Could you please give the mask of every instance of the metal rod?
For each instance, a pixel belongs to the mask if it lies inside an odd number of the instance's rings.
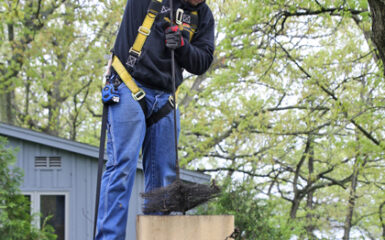
[[[177,117],[176,113],[177,109],[176,94],[176,89],[175,70],[175,53],[174,49],[171,49],[171,64],[172,84],[173,95],[174,103],[174,134],[175,148],[176,160],[175,158],[176,172],[176,180],[180,180],[180,171],[178,154],[177,135]],[[173,0],[170,0],[170,19],[172,25],[173,23],[174,16],[173,11]]]

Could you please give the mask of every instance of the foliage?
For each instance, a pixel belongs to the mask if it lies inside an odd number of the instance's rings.
[[[263,232],[296,239],[338,239],[360,238],[377,239],[385,237],[385,178],[385,139],[384,99],[385,87],[383,68],[376,46],[371,39],[372,18],[367,1],[346,0],[324,1],[209,0],[217,23],[216,48],[214,63],[206,74],[196,77],[188,74],[180,92],[181,124],[180,150],[181,162],[189,168],[211,174],[226,187],[225,194],[208,208],[212,212],[226,212],[235,214],[245,234],[255,234],[247,228],[261,216],[266,216]],[[67,138],[96,145],[98,139],[101,108],[99,91],[102,84],[103,55],[111,48],[125,1],[120,0],[104,1],[71,0],[25,1],[4,0],[0,8],[0,112],[0,120]],[[291,229],[294,222],[296,228],[289,233],[276,228]],[[254,209],[255,215],[247,216],[247,209]],[[241,210],[246,214],[233,212],[234,206]]]
[[[215,202],[211,202],[206,206],[200,208],[197,214],[218,215],[233,215],[235,219],[235,227],[236,229],[233,235],[236,239],[248,239],[259,240],[272,239],[276,240],[283,239],[290,239],[291,234],[299,233],[300,229],[293,221],[292,223],[285,221],[280,210],[276,205],[273,200],[260,199],[256,198],[256,191],[246,182],[232,184],[228,178],[222,187],[222,193]]]
[[[211,69],[205,76],[187,79],[184,86],[183,111],[181,142],[182,162],[191,168],[213,174],[217,181],[227,181],[230,177],[235,184],[240,179],[247,185],[252,186],[250,199],[263,197],[272,201],[279,199],[276,203],[281,211],[281,219],[295,222],[303,231],[290,233],[292,238],[307,239],[346,239],[358,237],[379,239],[385,231],[383,220],[384,212],[379,210],[384,201],[384,118],[384,77],[370,37],[370,27],[371,21],[366,1],[214,1],[213,6],[217,5],[218,30],[216,57]],[[227,211],[233,211],[230,205]],[[223,207],[220,199],[218,204]]]
[[[71,1],[67,0],[57,1],[53,0],[45,1],[6,1],[0,7],[0,19],[2,23],[0,27],[0,90],[0,120],[13,124],[45,132],[54,135],[95,144],[98,132],[95,127],[88,128],[83,125],[93,126],[100,122],[98,117],[101,107],[99,94],[103,81],[103,66],[106,62],[103,56],[109,53],[121,14],[123,1]]]
[[[6,147],[6,140],[1,137],[0,140],[0,235],[2,240],[52,240],[56,239],[56,235],[53,234],[54,231],[52,227],[44,225],[41,231],[37,229],[32,225],[32,216],[30,212],[30,203],[20,192],[19,188],[23,175],[20,169],[12,165],[15,163],[15,150]]]

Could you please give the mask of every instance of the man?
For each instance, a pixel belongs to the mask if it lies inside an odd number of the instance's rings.
[[[214,19],[211,11],[203,0],[173,0],[174,16],[183,12],[187,23],[183,22],[183,26],[190,27],[188,23],[191,12],[196,11],[198,16],[197,27],[195,34],[178,28],[174,24],[170,24],[169,0],[164,0],[162,4],[162,10],[156,18],[140,55],[133,66],[128,66],[129,51],[134,42],[148,10],[151,0],[128,0],[122,21],[112,53],[121,61],[136,83],[145,93],[145,108],[133,98],[131,93],[113,69],[109,80],[114,83],[120,96],[120,102],[109,105],[107,129],[108,133],[107,149],[108,159],[102,180],[96,239],[101,240],[124,240],[128,213],[128,205],[134,181],[139,153],[142,150],[146,192],[156,188],[167,186],[175,180],[175,158],[174,123],[172,111],[152,125],[146,124],[146,120],[168,103],[169,97],[172,93],[171,58],[171,48],[175,50],[176,78],[176,88],[182,83],[183,79],[182,75],[183,69],[198,75],[203,74],[209,67],[213,59],[214,45]],[[179,112],[177,112],[177,122],[179,134]]]

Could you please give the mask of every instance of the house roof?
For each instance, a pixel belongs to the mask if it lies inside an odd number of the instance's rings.
[[[86,156],[93,158],[97,161],[99,154],[99,148],[91,145],[78,142],[42,133],[28,129],[23,128],[14,126],[0,122],[0,134],[6,137],[10,137],[43,145],[67,151]],[[210,180],[210,176],[208,175],[193,171],[181,169],[181,178],[187,181],[201,183],[207,182]],[[137,166],[138,169],[143,170],[142,163],[139,159]],[[107,159],[106,154],[104,157],[106,161]]]

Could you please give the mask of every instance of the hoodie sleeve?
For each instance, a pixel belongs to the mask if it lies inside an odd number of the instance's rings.
[[[197,31],[193,37],[191,44],[185,37],[184,39],[185,45],[175,51],[177,61],[180,66],[185,69],[189,72],[193,74],[200,75],[206,72],[210,66],[213,60],[213,55],[215,47],[214,38],[215,25],[213,16],[209,8],[207,6],[207,11],[201,11],[198,13],[200,20],[199,26]]]

